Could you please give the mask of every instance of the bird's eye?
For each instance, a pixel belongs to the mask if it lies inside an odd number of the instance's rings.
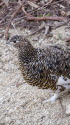
[[[16,40],[12,41],[15,43],[16,43]]]

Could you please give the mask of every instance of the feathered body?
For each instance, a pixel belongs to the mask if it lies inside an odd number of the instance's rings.
[[[65,46],[56,45],[50,46],[51,45],[44,47],[46,48],[34,48],[28,40],[20,36],[15,36],[9,41],[11,41],[15,43],[15,47],[19,48],[18,49],[19,57],[19,62],[21,70],[25,80],[28,81],[26,82],[35,86],[38,86],[40,88],[44,88],[46,89],[51,88],[53,90],[57,90],[58,88],[57,83],[60,77],[63,76],[64,81],[65,80],[69,79],[70,81],[70,50],[67,46],[63,47]],[[59,89],[62,89],[66,86],[61,85],[61,88]]]

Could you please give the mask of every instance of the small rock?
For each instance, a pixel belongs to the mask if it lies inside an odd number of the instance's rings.
[[[0,123],[0,125],[5,125],[5,123]]]
[[[5,117],[5,121],[10,123],[10,119],[11,121],[10,117]]]
[[[70,115],[70,103],[67,107],[66,105],[66,114],[69,115]]]

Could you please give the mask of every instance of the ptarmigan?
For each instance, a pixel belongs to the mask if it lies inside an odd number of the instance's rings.
[[[50,88],[55,91],[54,97],[53,95],[50,99],[46,100],[48,101],[52,101],[52,102],[59,98],[61,95],[69,91],[70,91],[70,48],[68,46],[54,45],[49,45],[44,48],[34,48],[32,44],[25,38],[22,36],[15,35],[17,36],[13,36],[10,40],[10,44],[11,43],[13,42],[14,46],[18,49],[20,66],[23,76],[27,83],[28,83],[34,86],[38,86],[39,88],[46,89]]]

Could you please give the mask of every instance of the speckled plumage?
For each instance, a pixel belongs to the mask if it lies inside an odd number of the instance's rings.
[[[19,58],[19,62],[21,70],[25,80],[28,81],[26,82],[35,86],[38,86],[40,88],[46,88],[44,89],[51,88],[53,90],[57,90],[58,88],[58,86],[56,84],[58,80],[62,75],[66,81],[66,79],[70,79],[70,48],[69,48],[66,46],[55,45],[51,46],[53,45],[45,46],[47,47],[40,49],[42,48],[34,48],[29,41],[21,36],[13,36],[15,37],[11,38],[10,42],[14,42],[15,46],[16,47],[18,48]],[[65,87],[61,85],[61,88],[59,89],[63,89]]]

